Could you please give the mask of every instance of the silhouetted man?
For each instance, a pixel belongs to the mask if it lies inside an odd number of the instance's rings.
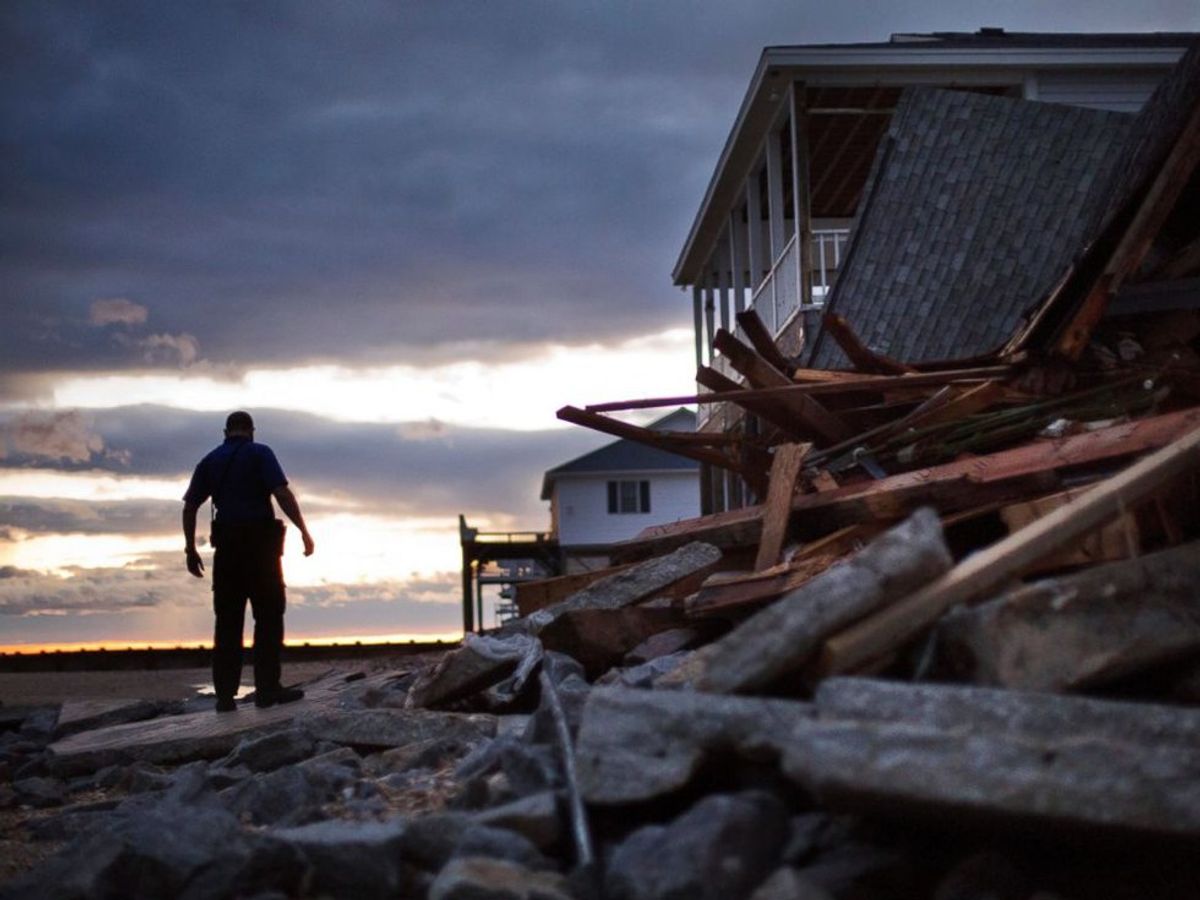
[[[300,531],[306,557],[314,552],[314,542],[306,527],[299,505],[271,448],[254,441],[254,423],[248,412],[231,412],[226,421],[224,443],[209,453],[196,467],[184,498],[183,525],[187,569],[193,576],[202,577],[204,567],[195,545],[197,509],[211,496],[215,512],[210,539],[216,550],[213,562],[213,592],[215,617],[213,675],[217,712],[235,711],[241,672],[245,605],[249,599],[255,621],[254,636],[255,706],[266,707],[301,699],[304,691],[281,686],[281,653],[284,631],[285,590],[281,564],[285,527],[275,516],[271,496]]]

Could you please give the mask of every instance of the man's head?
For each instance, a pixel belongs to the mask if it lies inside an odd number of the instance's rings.
[[[253,437],[254,431],[254,425],[253,420],[249,413],[242,411],[235,411],[227,417],[225,425],[225,437],[240,436]]]

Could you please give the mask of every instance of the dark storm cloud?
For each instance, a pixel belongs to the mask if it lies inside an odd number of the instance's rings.
[[[179,528],[180,506],[179,502],[144,500],[109,502],[93,502],[73,500],[0,497],[0,526],[34,534],[106,534],[139,535],[163,534]]]
[[[542,472],[606,442],[605,437],[580,429],[521,432],[461,428],[433,422],[383,425],[337,423],[311,415],[274,410],[255,411],[257,438],[273,447],[303,500],[305,490],[347,500],[347,508],[399,516],[437,517],[497,510],[517,516],[533,527],[543,525],[548,512],[538,497]],[[187,412],[169,408],[141,406],[88,412],[82,434],[100,449],[79,460],[13,455],[3,462],[11,470],[27,466],[52,467],[67,471],[104,471],[118,474],[179,478],[181,496],[194,463],[221,440],[223,414]],[[113,530],[145,531],[136,524],[140,515],[156,523],[164,522],[164,508],[149,502],[125,510],[122,504],[49,504],[8,498],[0,507],[0,525],[53,530],[52,521],[67,529],[94,532]],[[29,414],[0,415],[0,433]]]
[[[145,333],[194,336],[202,357],[226,362],[372,356],[399,345],[478,337],[572,337],[586,331],[630,333],[686,320],[687,310],[665,280],[670,257],[723,134],[713,109],[727,121],[761,44],[762,26],[790,3],[748,13],[733,37],[711,15],[690,16],[688,42],[660,43],[679,12],[668,5],[396,3],[364,4],[38,4],[6,4],[3,15],[4,212],[0,220],[8,327],[2,347],[6,368],[138,365],[149,361],[112,328],[97,328],[88,313],[96,299],[120,297],[148,310]],[[694,55],[719,41],[722,48],[697,69]]]

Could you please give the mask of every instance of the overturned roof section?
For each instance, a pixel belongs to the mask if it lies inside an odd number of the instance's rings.
[[[699,469],[699,462],[626,439],[622,439],[606,445],[547,471],[544,476],[541,497],[542,501],[550,499],[553,482],[562,475],[604,472],[645,471],[683,471]],[[660,431],[695,431],[696,415],[694,411],[682,407],[652,423],[649,428]]]
[[[1133,121],[1130,115],[920,87],[906,91],[877,157],[852,246],[828,307],[847,319],[860,338],[874,351],[908,362],[974,356],[997,348],[1010,336],[1031,303],[1046,292],[1066,268],[1106,204],[1096,187],[1110,182]],[[819,331],[804,354],[808,365],[838,368],[849,364],[837,344]]]
[[[961,89],[997,91],[1004,88],[1023,96],[1031,80],[1036,84],[1038,73],[1065,72],[1093,73],[1116,69],[1156,79],[1177,61],[1196,35],[1179,33],[1078,34],[1066,33],[1018,33],[987,27],[974,33],[896,34],[887,42],[848,44],[769,46],[763,50],[699,208],[672,272],[675,285],[695,284],[754,163],[766,133],[786,102],[788,85],[797,80],[805,84],[809,108],[862,107],[877,114],[854,117],[825,115],[816,117],[811,141],[814,151],[821,150],[821,129],[855,127],[853,139],[846,144],[865,143],[867,159],[886,117],[879,115],[891,108],[899,88],[916,85],[951,85]],[[851,215],[839,207],[858,199],[857,190],[836,191],[827,183],[823,192],[814,191],[813,214],[817,217]],[[837,157],[838,176],[859,185],[865,171],[845,173],[846,152]],[[815,186],[821,175],[822,154],[816,152],[810,162]],[[824,143],[841,146],[846,137],[840,132]]]
[[[1136,116],[921,88],[906,92],[885,142],[879,149],[849,254],[828,306],[845,318],[870,349],[905,362],[965,358],[998,349],[1111,220],[1152,177],[1200,100],[1200,48],[1192,48]],[[803,355],[806,365],[835,368],[848,362],[834,342],[819,328]]]

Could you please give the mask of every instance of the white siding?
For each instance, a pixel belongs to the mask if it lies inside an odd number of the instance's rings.
[[[590,473],[578,475],[561,475],[556,478],[553,489],[555,497],[559,544],[565,546],[609,543],[630,538],[649,525],[660,524],[699,515],[698,471],[683,472],[652,472]],[[607,482],[611,480],[645,480],[650,482],[650,513],[608,514]]]
[[[1138,112],[1165,74],[1161,71],[1093,71],[1089,72],[1044,70],[1035,73],[1037,99],[1041,101],[1133,113]]]

